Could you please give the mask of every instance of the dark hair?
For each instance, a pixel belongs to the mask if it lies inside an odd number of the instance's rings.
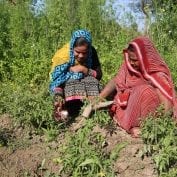
[[[85,45],[89,45],[88,41],[83,37],[78,38],[75,42],[74,45],[74,47],[76,47]]]
[[[129,44],[128,48],[126,49],[132,52],[135,52],[135,48],[134,47],[132,44]]]

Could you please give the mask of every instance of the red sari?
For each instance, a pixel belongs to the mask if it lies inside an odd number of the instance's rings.
[[[135,49],[135,53],[140,63],[140,72],[133,69],[129,62],[128,58],[128,54],[126,48],[124,51],[124,57],[125,61],[122,65],[118,73],[115,77],[114,80],[116,84],[117,93],[114,99],[115,103],[111,109],[114,118],[119,125],[128,132],[129,132],[131,128],[135,127],[139,127],[141,120],[147,116],[150,112],[154,112],[161,103],[157,91],[157,89],[171,102],[174,107],[176,105],[176,101],[174,88],[169,69],[161,57],[151,41],[146,37],[140,37],[135,39],[130,43]]]

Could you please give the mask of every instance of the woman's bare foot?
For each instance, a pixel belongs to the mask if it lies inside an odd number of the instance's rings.
[[[131,129],[130,132],[132,137],[135,138],[139,138],[141,133],[141,131],[139,127],[135,127]]]

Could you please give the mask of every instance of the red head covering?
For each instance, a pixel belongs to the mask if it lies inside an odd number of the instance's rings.
[[[161,100],[159,98],[157,90],[153,88],[158,88],[161,93],[172,103],[173,107],[173,114],[177,119],[177,103],[171,75],[167,65],[158,52],[149,38],[145,37],[138,37],[131,41],[128,45],[132,45],[135,53],[139,62],[139,67],[140,67],[139,71],[134,69],[131,65],[129,61],[129,56],[127,48],[124,51],[124,55],[125,61],[120,68],[118,73],[114,79],[117,89],[117,93],[115,97],[115,107],[113,106],[111,110],[115,115],[115,119],[119,124],[123,128],[128,131],[133,127],[139,126],[141,118],[145,117],[150,112],[155,110],[159,104]],[[141,106],[138,105],[141,104]]]
[[[132,68],[132,67],[129,62],[128,57],[127,48],[125,51],[124,49],[124,54],[126,62],[126,64],[129,70],[139,75],[142,75],[146,80],[151,81],[152,84],[160,90],[162,94],[166,97],[172,102],[173,102],[174,91],[173,87],[173,83],[171,77],[170,72],[166,64],[162,58],[161,57],[159,53],[154,46],[150,39],[146,37],[139,37],[128,43],[132,45],[135,51],[137,57],[140,63],[140,67],[141,73]],[[162,80],[161,75],[159,75],[159,73],[163,73],[168,82],[168,84]]]

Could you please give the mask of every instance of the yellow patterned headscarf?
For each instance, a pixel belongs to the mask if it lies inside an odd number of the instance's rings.
[[[52,65],[50,73],[51,72],[52,72],[56,66],[61,65],[69,61],[69,43],[65,44],[61,49],[58,49],[58,50],[55,54],[52,59]]]

